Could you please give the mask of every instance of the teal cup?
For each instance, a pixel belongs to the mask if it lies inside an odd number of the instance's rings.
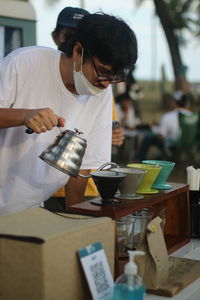
[[[158,189],[171,189],[172,187],[171,185],[166,183],[167,180],[175,165],[175,162],[170,161],[154,160],[143,160],[142,162],[146,164],[158,165],[162,167],[162,168],[155,181],[152,187]]]

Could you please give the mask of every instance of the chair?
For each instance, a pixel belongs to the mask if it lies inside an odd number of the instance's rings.
[[[200,110],[197,111],[198,117],[197,131],[197,139],[199,145],[200,143]]]
[[[180,112],[179,116],[180,135],[175,145],[174,153],[178,159],[180,162],[180,160],[190,164],[195,163],[199,163],[200,158],[198,153],[198,149],[200,145],[200,140],[198,136],[199,114],[197,113],[192,113],[191,115],[187,115]]]

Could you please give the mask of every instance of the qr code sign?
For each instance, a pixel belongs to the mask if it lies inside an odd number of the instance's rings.
[[[102,261],[100,261],[90,266],[91,273],[96,287],[97,293],[97,294],[101,294],[109,288],[109,284],[106,275],[103,265]]]
[[[79,256],[81,260],[81,263],[83,267],[93,300],[108,300],[112,299],[114,283],[113,279],[108,263],[104,250],[100,242],[97,242],[79,250]]]

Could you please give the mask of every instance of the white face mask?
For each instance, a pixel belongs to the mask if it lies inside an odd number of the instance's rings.
[[[75,69],[75,61],[74,64],[74,68],[73,73],[75,85],[76,91],[77,91],[79,95],[92,95],[96,96],[103,92],[103,90],[98,88],[90,83],[85,76],[82,71],[82,67],[83,51],[85,50],[82,50],[81,59],[81,70],[77,72]]]

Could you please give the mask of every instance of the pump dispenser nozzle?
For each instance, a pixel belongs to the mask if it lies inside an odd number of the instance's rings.
[[[129,257],[129,261],[125,266],[125,267],[124,271],[126,275],[133,275],[137,274],[137,266],[134,261],[134,257],[137,255],[142,255],[146,254],[142,251],[128,251]]]
[[[137,266],[134,261],[134,256],[138,255],[142,255],[146,254],[142,251],[128,251],[129,255],[129,261],[125,266],[124,270],[124,274],[121,275],[116,279],[114,289],[114,295],[113,300],[130,299],[144,300],[145,290],[142,279],[141,278],[137,273]]]

